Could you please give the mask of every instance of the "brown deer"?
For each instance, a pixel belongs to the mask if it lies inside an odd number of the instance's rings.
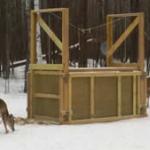
[[[9,114],[6,103],[1,99],[0,100],[0,116],[2,119],[4,125],[5,131],[7,134],[9,132],[7,126],[8,125],[12,131],[15,131],[14,124],[15,124],[14,117],[12,114]]]

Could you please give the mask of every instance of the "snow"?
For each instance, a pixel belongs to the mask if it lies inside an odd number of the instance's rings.
[[[43,149],[44,150],[88,150],[150,150],[149,138],[150,140],[150,116],[142,118],[125,120],[121,121],[105,123],[101,123],[78,125],[46,125],[30,124],[22,125],[16,124],[16,132],[9,132],[9,134],[5,134],[4,129],[2,122],[0,122],[0,149],[5,150],[35,150],[33,149],[39,150]],[[6,82],[0,78],[0,97],[4,99],[7,103],[9,111],[16,116],[21,117],[26,117],[27,95],[23,93],[23,83],[24,85],[23,76],[24,78],[23,72],[23,68],[15,69],[15,75],[10,78],[9,83],[10,87],[9,89],[9,93],[4,93],[5,89],[4,87]],[[147,111],[150,113],[150,110]]]

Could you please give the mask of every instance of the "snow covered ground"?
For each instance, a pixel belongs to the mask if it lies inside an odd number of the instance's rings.
[[[127,120],[108,123],[99,123],[83,125],[39,125],[35,124],[21,125],[16,125],[16,131],[12,133],[6,134],[4,133],[4,129],[2,124],[0,121],[0,149],[3,150],[150,150],[150,117],[146,117],[144,118]],[[6,100],[9,109],[15,116],[26,117],[26,94],[23,93],[23,69],[15,70],[15,76],[9,81],[10,89],[10,93],[5,93],[5,81],[0,78],[0,97]]]

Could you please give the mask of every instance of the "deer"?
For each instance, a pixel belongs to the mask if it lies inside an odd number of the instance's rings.
[[[4,123],[5,133],[8,133],[9,131],[7,127],[8,126],[12,131],[16,131],[15,130],[14,126],[15,124],[14,116],[11,114],[9,114],[7,106],[4,100],[0,99],[0,116],[2,119],[3,125]]]

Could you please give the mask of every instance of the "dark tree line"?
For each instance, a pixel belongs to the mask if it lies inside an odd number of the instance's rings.
[[[92,27],[104,24],[106,21],[106,14],[116,13],[143,12],[145,13],[145,47],[146,45],[145,52],[145,57],[149,60],[150,55],[149,49],[150,47],[150,10],[150,1],[148,0],[92,0],[58,0],[60,1],[52,0],[40,0],[40,7],[43,8],[64,7],[68,7],[70,10],[70,45],[80,42],[80,47],[74,47],[74,49],[70,49],[70,57],[71,61],[77,60],[82,67],[86,66],[86,62],[87,58],[100,59],[104,55],[100,51],[100,44],[106,40],[105,33],[107,27],[98,28],[92,30],[91,26]],[[125,59],[129,58],[131,62],[135,62],[137,57],[137,44],[132,44],[137,42],[136,36],[137,32],[136,34],[131,35],[131,39],[128,39],[126,43],[126,52],[118,52],[115,56],[121,58],[122,61],[127,61],[123,59]],[[42,49],[44,53],[45,51],[48,59],[56,59],[56,56],[53,55],[55,47],[53,44],[49,44],[48,40],[46,35],[42,35]],[[122,31],[125,25],[125,21],[122,21],[122,23],[119,23],[117,27],[117,34]],[[45,21],[46,20],[53,22],[54,18],[55,20],[59,19],[53,16],[53,17],[50,19],[45,17]],[[95,40],[92,42],[87,42],[88,38],[92,38]],[[60,26],[56,24],[53,26],[54,30]],[[126,25],[131,21],[128,19]],[[79,29],[89,29],[90,30],[81,30]],[[124,53],[127,56],[124,58]],[[46,61],[49,62],[49,60]],[[149,62],[148,60],[148,66]]]
[[[79,62],[80,66],[86,66],[86,62],[87,58],[92,58],[97,60],[104,56],[100,51],[100,46],[106,39],[106,29],[105,25],[100,28],[91,28],[93,27],[105,24],[106,20],[106,15],[113,13],[124,13],[145,11],[145,44],[146,48],[145,55],[148,61],[148,67],[149,63],[150,54],[149,50],[150,46],[150,0],[87,0],[40,0],[40,8],[44,8],[65,7],[69,8],[70,12],[70,45],[74,45],[78,42],[80,46],[75,46],[70,49],[70,60]],[[9,75],[10,69],[14,61],[16,61],[24,59],[28,59],[29,46],[30,14],[30,10],[34,8],[34,0],[0,0],[0,51],[0,75],[8,79]],[[41,32],[42,50],[46,55],[46,59],[48,63],[57,63],[58,59],[55,53],[56,46],[46,36],[42,30]],[[61,29],[59,28],[61,24],[60,14],[54,14],[50,16],[43,16],[47,23],[51,23],[51,27],[61,38]],[[132,62],[136,61],[136,55],[135,51],[137,47],[135,44],[131,44],[130,38],[127,42],[127,48],[130,50],[126,52],[127,58],[128,56]],[[124,60],[124,52],[118,52],[116,57],[121,57],[122,60]],[[121,31],[124,25],[123,21],[117,28],[119,33]],[[136,43],[136,35],[132,35],[132,40],[135,40]],[[87,42],[88,39],[93,39],[93,42]],[[26,66],[26,71],[28,68],[28,62]]]
[[[14,61],[22,60],[27,58],[28,50],[29,50],[28,41],[29,37],[28,33],[29,27],[29,14],[32,7],[33,9],[33,1],[31,0],[0,0],[0,46],[0,73],[1,77],[3,75],[4,78],[8,78],[9,76],[10,69]]]

